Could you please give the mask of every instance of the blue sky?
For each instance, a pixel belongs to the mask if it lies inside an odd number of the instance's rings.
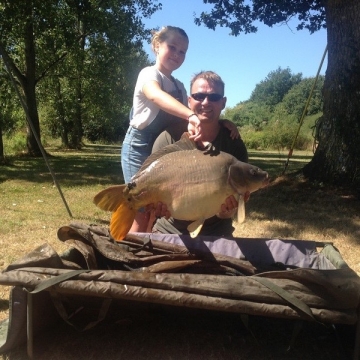
[[[241,101],[248,100],[257,83],[265,79],[268,74],[280,67],[284,69],[289,68],[293,74],[302,73],[304,78],[316,76],[327,42],[326,30],[322,30],[311,35],[308,30],[296,31],[297,22],[293,21],[289,27],[285,25],[270,27],[260,24],[256,34],[242,34],[237,37],[231,36],[228,28],[218,28],[214,31],[207,28],[203,25],[199,26],[194,24],[194,12],[198,17],[201,12],[211,9],[210,5],[204,4],[202,0],[161,0],[162,10],[157,12],[149,19],[143,19],[147,28],[154,28],[169,25],[181,27],[186,31],[189,37],[189,47],[184,64],[172,74],[177,78],[182,81],[188,92],[190,80],[194,73],[204,70],[213,70],[221,76],[225,83],[225,94],[227,98],[227,106],[232,107]],[[154,55],[151,50],[150,44],[144,42],[144,48],[148,53],[151,60],[155,59]],[[326,57],[320,73],[325,74],[327,63]]]

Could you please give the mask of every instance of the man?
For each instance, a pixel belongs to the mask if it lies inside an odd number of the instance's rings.
[[[220,76],[211,71],[204,71],[194,76],[190,84],[190,92],[191,96],[188,97],[188,104],[190,108],[199,119],[202,133],[202,138],[203,142],[197,145],[200,149],[209,141],[218,150],[229,153],[241,161],[248,162],[248,156],[246,147],[241,138],[232,139],[230,136],[230,131],[225,127],[220,119],[220,115],[226,104],[226,98],[224,94],[225,85]],[[232,225],[232,219],[236,212],[238,204],[234,196],[229,196],[221,207],[221,211],[215,216],[206,220],[199,235],[231,236],[234,229]],[[157,218],[152,228],[152,232],[176,234],[188,234],[187,227],[189,221],[178,220],[171,217]],[[176,128],[173,127],[159,135],[154,144],[152,152],[154,152],[174,142],[179,140],[181,136],[188,129],[181,124]],[[164,205],[161,211],[155,212],[164,214]]]

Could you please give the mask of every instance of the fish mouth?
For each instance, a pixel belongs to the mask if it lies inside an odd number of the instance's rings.
[[[263,180],[261,188],[267,187],[269,185],[270,181],[268,174],[267,174],[266,178]]]

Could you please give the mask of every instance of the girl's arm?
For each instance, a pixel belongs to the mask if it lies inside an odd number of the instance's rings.
[[[156,104],[159,108],[168,113],[183,119],[189,123],[188,129],[191,134],[194,141],[201,141],[201,135],[200,121],[196,115],[190,109],[170,95],[162,90],[158,82],[154,81],[149,81],[143,86],[142,90],[145,95],[148,99]]]

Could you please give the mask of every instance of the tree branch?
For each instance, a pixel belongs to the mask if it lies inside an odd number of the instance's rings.
[[[4,62],[7,66],[7,68],[11,70],[14,74],[18,81],[22,84],[24,84],[25,80],[25,77],[20,71],[11,58],[6,50],[4,45],[0,39],[0,54],[2,57]]]
[[[44,70],[39,76],[36,80],[36,84],[43,78],[44,78],[51,68],[53,67],[60,62],[67,56],[68,52],[67,51],[63,53],[57,60],[52,63],[45,69]]]

